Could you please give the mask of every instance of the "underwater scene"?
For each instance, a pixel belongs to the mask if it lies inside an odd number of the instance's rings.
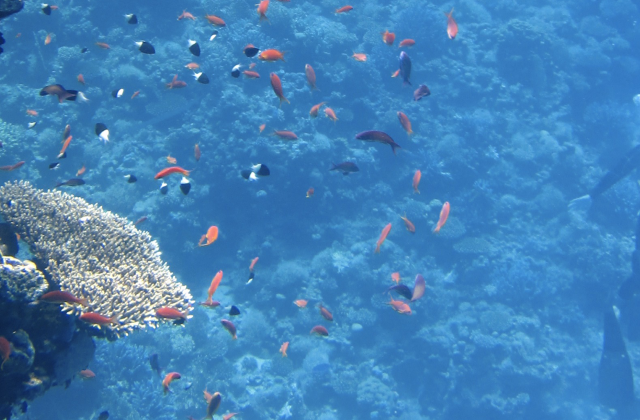
[[[279,420],[640,419],[640,246],[640,4],[632,0],[445,1],[286,0],[150,2],[61,0],[54,4],[17,0],[0,1],[0,420],[212,419]]]

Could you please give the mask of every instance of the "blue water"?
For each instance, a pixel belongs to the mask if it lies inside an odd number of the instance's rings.
[[[6,41],[0,60],[0,166],[27,161],[18,171],[0,174],[3,180],[25,179],[44,190],[72,177],[85,164],[85,185],[65,190],[133,221],[149,216],[139,227],[153,234],[177,279],[188,286],[197,302],[204,301],[213,275],[223,269],[224,277],[215,297],[222,305],[213,311],[195,306],[185,327],[168,324],[111,342],[98,339],[95,359],[89,366],[97,378],[55,387],[29,405],[28,419],[94,419],[106,409],[113,419],[202,419],[207,411],[202,390],[223,394],[218,415],[237,411],[240,419],[609,419],[615,416],[597,400],[598,365],[602,348],[602,312],[617,301],[617,288],[630,275],[637,212],[640,208],[637,171],[617,183],[584,213],[567,212],[567,202],[588,192],[638,140],[640,111],[632,99],[640,90],[640,13],[632,0],[496,2],[351,2],[355,10],[339,16],[333,13],[342,2],[271,1],[265,22],[259,23],[254,2],[76,2],[63,0],[49,17],[42,14],[39,3],[27,2],[23,11],[0,22]],[[387,293],[393,271],[411,288],[418,272],[427,280],[427,291],[406,316],[392,311]],[[169,194],[162,196],[153,175],[166,167],[169,154],[191,172],[192,191],[185,197],[178,188],[179,176],[169,177]],[[38,91],[52,82],[86,93],[89,103],[58,103],[54,97],[40,97]],[[410,87],[390,75],[398,68],[399,41],[413,37],[417,45],[405,49],[413,64]],[[245,57],[241,50],[247,44],[286,51],[285,62],[268,63]],[[157,352],[163,372],[178,371],[182,376],[166,396],[147,359]],[[355,141],[355,134],[368,130],[384,130],[402,147],[395,156],[388,145]],[[633,368],[640,371],[640,345],[626,330],[638,320],[631,318],[622,323]],[[60,149],[64,125],[71,124],[73,140],[58,170],[48,170]],[[219,325],[233,303],[239,307],[236,341]],[[272,176],[245,182],[239,172],[258,162],[269,166]],[[255,63],[261,79],[231,78],[233,65]],[[325,100],[339,119],[309,118],[310,107]],[[197,242],[211,224],[220,227],[220,236],[213,245],[198,249]],[[279,74],[288,103],[280,104],[269,83],[269,73]],[[329,170],[332,163],[355,161],[361,171],[345,176]],[[454,41],[447,37],[445,13],[453,8],[460,32]],[[212,83],[197,84],[185,64],[197,61]],[[444,202],[451,202],[451,215],[438,235],[432,233]],[[92,131],[99,121],[109,126],[111,141],[103,145]],[[311,92],[305,80],[305,63],[315,67],[318,90]],[[288,143],[268,134],[276,130],[294,130],[300,140]],[[397,110],[408,114],[415,134],[409,137],[398,123]],[[152,57],[138,52],[134,41],[149,40],[157,50]],[[392,222],[392,229],[379,254],[373,252],[382,228]],[[420,83],[429,86],[432,95],[416,103],[411,96]],[[223,17],[228,27],[215,28],[202,17],[207,13]],[[188,38],[198,40],[203,55],[194,58],[187,49]],[[333,312],[334,322],[324,321],[316,307],[320,302]],[[397,34],[393,47],[383,44],[380,33],[387,29]],[[328,338],[308,335],[314,324],[328,327]],[[188,85],[183,89],[165,89],[175,74]],[[423,173],[418,196],[410,184],[417,168]],[[247,284],[249,262],[258,255],[254,282]],[[417,228],[409,234],[400,217],[406,214]],[[139,25],[127,25],[124,13],[136,13]],[[175,20],[184,8],[198,20]],[[290,341],[287,359],[277,352],[284,341]],[[349,57],[355,52],[369,55],[364,64]],[[139,182],[127,185],[123,175],[134,173]],[[293,305],[296,298],[310,301],[305,310]],[[198,163],[192,155],[197,142],[203,154]],[[120,99],[110,96],[118,87],[126,90]],[[108,42],[110,50],[99,49],[94,42]],[[54,34],[51,44],[43,45],[47,33]],[[75,81],[83,73],[86,87]]]

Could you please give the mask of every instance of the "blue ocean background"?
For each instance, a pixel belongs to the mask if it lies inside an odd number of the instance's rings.
[[[0,166],[27,161],[19,170],[0,174],[2,181],[24,179],[45,190],[73,177],[84,163],[86,185],[65,190],[133,221],[149,217],[139,228],[152,233],[173,273],[201,303],[217,270],[225,273],[215,298],[223,304],[212,311],[196,305],[184,327],[167,323],[114,341],[96,340],[95,379],[57,386],[32,403],[22,419],[94,419],[106,409],[112,419],[202,419],[207,411],[202,390],[223,394],[216,418],[233,411],[242,419],[613,419],[616,415],[597,399],[598,364],[602,350],[602,313],[617,301],[618,286],[629,276],[640,197],[637,170],[614,186],[586,212],[567,212],[568,201],[585,194],[638,142],[640,109],[633,99],[640,91],[640,13],[633,0],[569,1],[368,2],[353,0],[354,11],[336,16],[339,1],[270,1],[267,22],[259,22],[254,2],[78,2],[62,0],[50,16],[43,15],[40,3],[26,1],[23,11],[0,22],[6,41],[0,60]],[[388,304],[393,271],[410,287],[419,272],[427,282],[426,296],[411,305],[411,316],[396,314]],[[179,177],[168,179],[169,193],[161,196],[154,174],[166,167],[168,154],[190,172],[191,192],[185,197],[178,188]],[[636,316],[620,318],[634,372],[640,371],[640,347]],[[413,37],[417,45],[406,50],[413,64],[410,87],[390,75],[398,68],[399,40]],[[38,96],[40,88],[55,83],[84,92],[89,101],[59,103],[55,98]],[[267,63],[245,57],[241,50],[247,44],[286,51],[284,62]],[[354,140],[364,130],[386,131],[402,147],[395,156],[388,146]],[[166,396],[148,357],[157,352],[163,372],[181,372]],[[71,124],[73,140],[57,171],[48,168],[60,150],[64,125]],[[269,165],[272,175],[251,183],[241,178],[240,171],[258,163]],[[236,341],[219,324],[232,304],[239,307]],[[254,63],[261,79],[231,78],[232,66]],[[325,100],[339,119],[309,118],[309,108]],[[280,105],[268,81],[271,71],[279,75],[289,104]],[[197,242],[211,224],[220,227],[220,236],[213,245],[198,249]],[[184,65],[195,60],[212,82],[198,85]],[[332,163],[355,161],[361,171],[347,176],[329,170]],[[452,203],[449,219],[439,234],[432,234],[444,201]],[[447,38],[445,13],[452,9],[460,30],[455,40]],[[93,131],[99,121],[109,126],[111,142],[103,145]],[[268,134],[276,130],[294,130],[300,140],[288,143]],[[409,137],[397,121],[398,110],[410,117],[415,134]],[[318,91],[309,91],[304,64],[315,67]],[[223,17],[228,27],[217,29],[205,21],[205,13]],[[393,226],[378,255],[373,252],[383,226]],[[142,55],[133,42],[151,41],[157,54]],[[189,38],[199,41],[203,55],[194,58],[186,48]],[[412,90],[426,83],[432,95],[416,102]],[[383,44],[380,33],[388,29],[397,35],[393,47]],[[334,322],[324,321],[316,306],[321,303],[333,312]],[[183,89],[165,89],[175,74],[188,85]],[[308,334],[318,323],[329,329],[326,339]],[[423,173],[418,196],[410,181],[418,168]],[[400,217],[406,215],[416,226],[415,234],[408,233]],[[255,280],[248,285],[249,264],[256,255]],[[175,19],[184,9],[196,15],[197,21]],[[127,25],[124,13],[136,13],[139,25]],[[354,52],[369,55],[365,64],[349,58]],[[284,341],[290,342],[287,359],[277,351]],[[293,304],[296,298],[310,301],[304,310]],[[203,153],[199,163],[193,157],[196,142]],[[117,100],[110,93],[121,87],[126,93]],[[126,174],[135,174],[139,182],[127,184]],[[94,42],[108,42],[110,50],[99,49]],[[47,33],[53,33],[51,45],[43,45]],[[83,73],[86,87],[75,81]]]

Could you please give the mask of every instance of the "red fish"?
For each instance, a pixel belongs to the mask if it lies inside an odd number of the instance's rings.
[[[136,91],[132,94],[131,99],[133,99],[139,95],[141,91],[139,90],[137,91]]]
[[[259,132],[262,133],[266,127],[266,124],[261,124],[259,127]]]
[[[392,225],[391,222],[384,227],[378,240],[376,244],[375,254],[380,252],[380,247],[387,237],[391,229]]]
[[[310,198],[314,195],[315,191],[313,187],[309,188],[306,194],[306,198]]]
[[[34,110],[30,109],[28,109],[26,110],[26,114],[27,114],[34,117],[38,116],[38,112]]]
[[[258,5],[257,12],[259,16],[260,21],[265,20],[269,21],[268,20],[267,16],[266,18],[266,14],[269,4],[269,0],[262,0]]]
[[[46,36],[45,40],[44,41],[44,45],[49,45],[51,43],[52,39],[52,34],[50,33],[49,32]]]
[[[82,298],[78,298],[69,292],[63,291],[53,291],[45,294],[41,296],[38,300],[49,303],[59,304],[63,303],[74,304],[79,304],[83,306],[89,306],[87,299]]]
[[[270,79],[273,90],[275,94],[279,99],[280,101],[280,105],[278,106],[281,106],[282,102],[285,101],[288,103],[290,103],[288,99],[284,96],[281,81],[279,77],[274,73],[270,73]]]
[[[307,300],[302,299],[299,299],[294,301],[294,303],[300,308],[304,308],[307,306],[308,302]]]
[[[185,19],[196,20],[196,17],[194,16],[190,13],[185,10],[183,10],[182,14],[178,16],[177,21]]]
[[[224,20],[214,15],[205,15],[205,17],[208,21],[210,23],[214,25],[215,26],[223,27],[227,25],[226,24]]]
[[[77,96],[77,93],[71,92],[66,90],[62,85],[58,84],[55,84],[46,86],[41,90],[39,94],[40,96],[53,95],[57,96],[60,104],[66,100],[73,98]]]
[[[260,78],[260,74],[258,72],[250,70],[246,70],[244,71],[243,72],[244,76],[249,79],[255,79]]]
[[[0,370],[3,369],[4,364],[9,358],[11,354],[11,344],[4,336],[0,336],[0,355],[2,358],[2,362],[0,365]]]
[[[198,244],[199,247],[208,246],[210,245],[217,240],[218,236],[219,230],[217,226],[210,226],[205,235],[202,236]]]
[[[311,90],[317,89],[316,84],[316,75],[314,70],[312,66],[306,63],[305,68],[305,72],[308,84],[310,86]]]
[[[258,58],[263,61],[274,62],[278,60],[280,60],[285,61],[284,56],[285,52],[281,52],[275,49],[268,49],[263,51],[259,54]]]
[[[401,147],[387,134],[383,132],[379,131],[371,130],[372,131],[367,131],[357,134],[355,138],[359,140],[367,141],[372,142],[377,142],[390,145],[395,156],[396,153],[396,149]]]
[[[89,324],[102,326],[117,323],[118,321],[118,315],[115,315],[109,318],[94,312],[87,312],[80,315],[79,319],[84,322]]]
[[[221,270],[216,273],[216,274],[212,280],[212,281],[208,290],[208,297],[206,301],[206,302],[211,303],[212,301],[212,297],[217,289],[223,277],[223,271]]]
[[[298,138],[297,136],[294,132],[285,130],[274,130],[273,134],[281,139],[286,140],[297,140]]]
[[[188,69],[191,70],[199,69],[198,68],[200,67],[199,64],[195,63],[196,62],[191,62],[184,66]]]
[[[20,161],[13,165],[4,166],[0,166],[0,171],[12,171],[19,168],[25,164],[25,161]]]
[[[148,217],[147,216],[143,216],[137,220],[134,224],[134,226],[136,226],[146,221]]]
[[[395,272],[391,274],[392,281],[393,281],[397,284],[399,284],[400,280],[400,274],[399,272]]]
[[[362,62],[366,62],[367,60],[367,55],[363,53],[356,53],[354,52],[352,56],[356,61]]]
[[[409,136],[413,134],[411,123],[408,117],[403,112],[399,111],[398,110],[397,114],[399,121]]]
[[[194,154],[195,160],[198,162],[200,160],[201,156],[201,151],[197,142],[194,147]]]
[[[155,175],[154,179],[160,179],[166,176],[176,173],[182,174],[184,176],[189,176],[190,172],[182,168],[177,166],[173,166],[173,167],[166,168],[162,170]]]
[[[77,77],[77,81],[83,85],[85,85],[85,81],[83,75],[81,74],[80,73]]]
[[[415,228],[414,224],[405,216],[403,218],[401,215],[401,219],[404,221],[406,229],[411,233],[415,233]]]
[[[353,7],[349,5],[348,5],[341,7],[336,10],[335,13],[338,14],[349,12],[349,11],[353,10]]]
[[[434,233],[438,233],[440,230],[445,224],[447,220],[450,210],[450,206],[449,202],[445,202],[441,210],[438,223],[437,224],[433,231]]]
[[[282,355],[282,357],[287,357],[287,352],[286,354],[289,344],[289,342],[283,342],[283,344],[281,346],[279,351]]]
[[[457,35],[458,31],[458,26],[452,15],[454,9],[452,8],[448,15],[445,11],[444,13],[447,18],[447,32],[448,36],[450,39],[454,39]]]
[[[422,275],[418,274],[415,279],[414,288],[411,299],[411,302],[415,301],[419,299],[424,295],[426,288],[426,283]]]
[[[232,418],[238,414],[238,413],[233,412],[235,413],[230,413],[223,415],[223,420],[228,420]],[[281,1],[283,0],[279,0]]]
[[[331,312],[324,307],[323,306],[322,304],[318,304],[318,307],[320,311],[321,316],[328,321],[333,321],[333,316]]]
[[[208,308],[213,309],[219,306],[220,306],[220,302],[218,301],[205,302],[207,301],[203,302],[200,302],[199,305]]]
[[[237,339],[236,331],[236,327],[235,326],[231,321],[224,319],[220,321],[222,322],[221,323],[226,330],[231,334],[233,339]]]
[[[170,392],[169,385],[170,385],[172,381],[180,379],[181,377],[180,373],[176,372],[169,372],[162,381],[163,391],[165,395],[169,392]]]
[[[413,98],[414,96],[414,101],[418,101],[420,100],[424,97],[430,96],[430,92],[429,88],[425,85],[419,85],[419,87],[414,91]]]
[[[166,84],[167,89],[174,89],[183,88],[187,86],[186,82],[178,80],[177,77],[177,73],[172,80],[172,81]]]
[[[392,73],[391,77],[394,78],[398,77],[399,73],[400,73],[400,69],[398,69],[393,73]]]
[[[327,328],[323,327],[325,326],[318,325],[316,326],[315,326],[311,329],[310,334],[315,334],[319,336],[323,336],[325,337],[329,335]]]
[[[397,313],[411,315],[411,310],[408,304],[400,300],[395,300],[392,298],[390,298],[390,302],[388,302]]]
[[[411,39],[403,39],[399,44],[399,48],[404,47],[411,47],[415,45],[415,40]]]
[[[412,182],[412,186],[414,190],[414,192],[420,194],[420,192],[418,188],[421,178],[421,172],[420,170],[416,170],[415,174],[414,174]]]
[[[79,372],[79,375],[84,379],[94,379],[96,376],[96,374],[92,371],[89,369],[84,369]]]
[[[188,317],[188,311],[182,312],[174,308],[168,307],[161,307],[156,310],[156,316],[159,318],[174,320],[181,320],[185,321]]]
[[[321,102],[321,103],[314,105],[311,109],[309,113],[309,114],[312,118],[316,118],[318,114],[320,107],[325,104],[325,102]]]
[[[83,165],[78,171],[77,170],[76,177],[78,177],[82,175],[86,172],[86,168],[84,164]]]
[[[390,46],[393,45],[393,44],[395,40],[395,34],[386,30],[384,31],[386,32],[382,32],[382,38],[384,43]]]
[[[95,45],[102,49],[110,49],[110,47],[107,43],[101,42],[96,42]]]
[[[334,122],[336,122],[338,119],[333,109],[329,107],[326,107],[324,110],[325,115]]]
[[[69,136],[64,142],[63,146],[57,157],[59,159],[63,158],[65,154],[65,152],[69,145],[73,137],[71,136]]]
[[[255,257],[251,262],[249,268],[250,272],[253,272],[256,264],[258,262],[259,258],[260,257]]]

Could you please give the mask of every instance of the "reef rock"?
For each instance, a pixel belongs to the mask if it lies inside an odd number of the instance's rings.
[[[20,11],[24,6],[23,1],[19,0],[0,0],[0,19],[2,19]]]

